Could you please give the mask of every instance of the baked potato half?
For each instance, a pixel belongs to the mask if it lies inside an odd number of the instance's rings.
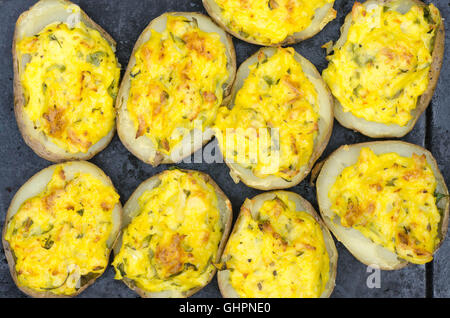
[[[236,60],[232,38],[208,17],[200,13],[188,12],[170,12],[153,19],[139,37],[136,43],[120,88],[116,104],[118,112],[117,124],[119,137],[127,149],[141,160],[154,166],[164,163],[175,163],[190,155],[199,149],[213,137],[210,127],[214,122],[218,107],[222,104],[227,104],[229,95],[236,71]]]
[[[322,217],[326,225],[358,260],[367,265],[375,265],[384,270],[394,270],[402,268],[409,263],[423,264],[432,260],[434,252],[439,248],[447,233],[449,208],[448,189],[435,160],[430,152],[419,146],[400,141],[380,141],[344,146],[335,151],[325,162],[316,182],[318,200]]]
[[[138,187],[124,206],[124,226],[118,243],[114,248],[115,258],[113,264],[116,270],[116,279],[120,279],[131,289],[144,298],[181,298],[191,296],[209,283],[216,272],[215,265],[219,260],[231,227],[232,217],[231,203],[223,192],[208,175],[197,171],[175,169],[165,171],[146,180]]]
[[[203,5],[211,17],[223,28],[236,37],[244,41],[258,45],[271,46],[281,46],[290,45],[307,39],[318,33],[331,21],[336,18],[336,12],[333,8],[334,0],[294,1],[277,0],[263,1],[261,0],[244,2],[235,0],[203,0]]]
[[[49,298],[77,296],[102,275],[108,264],[110,252],[118,237],[122,220],[122,207],[115,189],[109,177],[99,168],[93,164],[83,161],[74,161],[50,166],[31,177],[16,193],[8,209],[2,235],[3,246],[12,278],[19,289],[29,296]]]
[[[88,160],[107,146],[115,133],[115,115],[114,104],[120,77],[120,66],[115,55],[116,45],[115,41],[83,11],[76,5],[66,0],[41,0],[20,16],[16,24],[12,47],[14,71],[14,110],[19,129],[26,143],[39,156],[54,163],[71,160]]]
[[[219,267],[218,280],[221,293],[225,298],[248,297],[254,298],[267,297],[295,297],[329,297],[334,289],[337,265],[337,251],[332,236],[310,203],[296,193],[284,191],[275,191],[261,194],[245,201],[226,246]]]
[[[369,0],[361,4],[356,2],[341,28],[341,36],[331,49],[333,53],[328,56],[329,66],[322,74],[335,97],[334,115],[341,125],[373,138],[402,137],[412,130],[420,116],[429,105],[437,83],[443,61],[445,35],[444,24],[439,11],[433,4],[427,5],[417,0]]]
[[[230,106],[220,108],[214,129],[223,156],[230,169],[230,174],[235,182],[243,181],[247,186],[263,190],[283,189],[295,186],[304,179],[325,148],[331,135],[333,124],[333,99],[327,86],[314,66],[292,48],[274,48],[269,47],[261,49],[249,58],[239,67],[231,95]]]

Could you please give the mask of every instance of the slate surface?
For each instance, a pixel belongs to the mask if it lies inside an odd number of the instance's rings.
[[[14,194],[27,179],[50,164],[37,156],[23,142],[14,119],[13,104],[11,45],[15,21],[21,13],[33,4],[34,0],[0,0],[0,33],[3,37],[0,43],[0,159],[0,224],[2,228],[7,208]],[[380,288],[369,288],[367,283],[372,277],[366,266],[358,262],[341,244],[337,243],[339,258],[336,286],[332,297],[450,297],[450,265],[447,261],[450,254],[450,240],[446,240],[433,263],[426,266],[410,266],[395,272],[380,272]],[[90,16],[113,36],[118,44],[118,59],[125,69],[134,43],[141,32],[152,19],[167,11],[204,11],[201,1],[172,0],[75,0]],[[402,139],[429,148],[436,157],[448,183],[450,176],[450,139],[448,135],[450,115],[449,65],[450,53],[447,47],[445,61],[438,87],[430,108],[421,118],[413,131]],[[141,162],[126,150],[116,136],[108,147],[92,160],[110,176],[124,203],[133,191],[142,181],[167,168],[166,164],[155,169]],[[339,38],[339,28],[355,1],[337,0],[334,7],[338,12],[338,17],[316,36],[295,46],[296,50],[310,60],[321,71],[326,67],[325,52],[321,47],[324,43]],[[240,184],[235,185],[228,174],[229,170],[224,164],[191,164],[181,163],[180,167],[200,170],[209,173],[232,201],[235,219],[246,197],[251,197],[261,192]],[[114,272],[111,265],[101,277],[79,297],[137,297],[123,283],[113,280]],[[341,145],[366,141],[370,139],[346,129],[335,122],[332,138],[324,154],[323,159]],[[20,297],[24,296],[15,286],[10,276],[4,254],[0,249],[0,297]],[[234,39],[238,65],[258,49],[259,47]],[[291,190],[300,194],[312,202],[317,209],[315,189],[309,186],[309,178]],[[212,282],[193,297],[221,297],[215,277]],[[446,0],[434,0],[446,20],[447,44],[449,40],[450,3]]]

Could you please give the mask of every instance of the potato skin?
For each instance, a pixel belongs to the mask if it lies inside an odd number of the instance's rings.
[[[124,117],[127,112],[127,103],[129,90],[128,86],[131,81],[131,71],[135,64],[135,54],[140,47],[146,42],[145,38],[153,27],[162,19],[169,15],[175,15],[189,17],[193,17],[200,21],[209,21],[217,27],[210,18],[201,13],[195,12],[167,12],[152,20],[142,32],[135,44],[117,96],[116,102],[117,118],[117,131],[120,139],[124,146],[135,156],[142,161],[155,167],[161,164],[176,163],[200,149],[212,139],[212,134],[203,137],[202,143],[194,145],[192,151],[175,162],[169,157],[155,150],[153,143],[149,152],[154,153],[150,156],[142,150],[143,147],[136,146],[136,142],[134,134],[130,134],[126,119]],[[231,36],[224,32],[226,39],[226,43],[223,43],[226,47],[230,59],[228,68],[230,71],[230,78],[223,92],[223,100],[222,104],[226,105],[229,101],[229,97],[235,77],[236,71],[236,58],[234,46]]]
[[[56,151],[50,150],[42,141],[43,137],[26,123],[26,115],[23,110],[26,103],[24,95],[24,90],[21,83],[19,71],[19,57],[16,49],[16,45],[19,40],[19,32],[25,20],[33,18],[34,11],[42,6],[69,5],[74,4],[68,0],[40,0],[27,11],[21,14],[16,23],[12,46],[13,65],[14,79],[13,83],[14,95],[14,112],[18,127],[26,144],[40,157],[49,161],[56,163],[73,160],[88,160],[104,149],[113,138],[115,130],[115,126],[111,129],[110,133],[90,148],[87,153],[81,153],[71,154],[60,148]],[[81,20],[88,24],[92,28],[97,30],[101,35],[112,47],[115,52],[116,47],[116,43],[112,37],[102,28],[91,19],[84,11],[80,9]],[[60,20],[55,19],[55,22]]]
[[[273,191],[264,193],[256,196],[251,199],[247,199],[241,207],[241,211],[235,223],[230,237],[238,231],[241,220],[243,216],[243,209],[246,208],[252,212],[252,208],[255,203],[263,202],[270,198],[272,198],[278,194],[287,194],[290,200],[295,202],[297,207],[299,207],[312,216],[319,224],[322,230],[326,247],[329,252],[330,264],[330,277],[325,289],[320,298],[326,298],[330,297],[335,286],[335,282],[337,271],[337,266],[338,254],[332,237],[327,227],[313,207],[308,201],[298,194],[293,192],[280,190],[282,191]],[[229,282],[228,277],[224,275],[224,271],[219,271],[218,276],[218,281],[220,292],[224,298],[234,298],[239,297],[237,293]]]
[[[357,250],[353,250],[347,246],[350,239],[345,235],[337,233],[336,228],[343,228],[340,225],[335,227],[330,218],[330,212],[333,217],[337,215],[328,209],[329,201],[327,191],[328,185],[331,181],[326,179],[326,172],[336,167],[330,166],[334,161],[339,162],[340,172],[344,167],[341,158],[352,158],[351,162],[356,162],[359,151],[362,147],[367,147],[373,150],[377,153],[388,153],[390,152],[403,153],[407,151],[426,155],[427,161],[430,165],[435,175],[438,187],[447,197],[443,198],[439,204],[442,211],[442,219],[438,233],[440,241],[436,247],[434,253],[439,249],[445,239],[448,229],[450,200],[448,196],[449,194],[445,181],[440,171],[437,163],[431,153],[426,149],[416,145],[401,141],[376,141],[349,145],[343,145],[335,151],[325,160],[316,182],[317,198],[321,216],[325,223],[338,241],[342,242],[354,257],[367,266],[377,265],[381,270],[396,270],[401,269],[410,264],[407,260],[400,259],[394,264],[390,264],[384,259],[384,264],[378,264],[374,261],[370,261]],[[386,249],[372,242],[369,246],[380,248],[387,251]],[[348,157],[348,151],[357,151],[356,155],[350,155],[353,157]]]
[[[15,256],[9,244],[5,239],[8,224],[14,213],[13,206],[16,201],[20,200],[25,187],[31,183],[46,177],[47,174],[52,174],[58,165],[58,164],[48,167],[35,174],[17,191],[12,200],[7,212],[2,232],[2,243],[11,276],[18,289],[28,296],[36,298],[70,298],[78,295],[95,282],[103,273],[94,278],[90,279],[86,284],[82,286],[72,295],[61,295],[55,294],[49,291],[42,292],[36,291],[27,287],[19,285],[15,268]],[[102,170],[92,163],[85,161],[73,161],[71,162],[66,162],[65,165],[77,165],[80,172],[86,169],[94,171],[97,175],[104,183],[114,187],[114,186],[111,180]],[[120,201],[115,207],[118,208],[119,218],[117,221],[116,227],[120,230],[122,221],[122,215],[123,213]],[[119,231],[116,231],[116,233],[112,232],[110,238],[113,238],[113,242],[109,249],[108,254],[109,256],[119,236]],[[27,196],[25,200],[29,198]]]
[[[318,33],[331,21],[336,18],[336,12],[332,6],[322,20],[316,24],[308,27],[309,28],[313,28],[305,35],[297,33],[289,36],[281,42],[277,43],[269,44],[265,43],[261,43],[251,38],[242,36],[241,34],[230,29],[224,22],[221,15],[214,7],[216,5],[214,0],[202,0],[203,5],[205,9],[214,21],[223,29],[237,38],[241,40],[252,44],[264,46],[270,46],[274,47],[292,45],[308,39],[314,36]]]
[[[315,163],[320,157],[328,144],[332,133],[334,121],[333,105],[334,100],[330,90],[323,80],[320,74],[312,63],[295,51],[295,58],[301,64],[305,71],[307,69],[312,72],[311,77],[318,79],[323,87],[323,93],[328,105],[320,105],[320,108],[326,107],[327,116],[323,118],[321,116],[320,121],[326,122],[326,127],[322,127],[325,131],[319,134],[314,142],[313,152],[309,161],[299,173],[289,183],[281,178],[272,176],[262,179],[255,176],[250,172],[243,172],[236,168],[237,164],[230,163],[225,159],[225,164],[229,167],[231,176],[237,184],[240,180],[249,187],[255,188],[259,190],[279,190],[293,187],[297,185],[309,174]],[[230,96],[230,103],[228,108],[232,109],[234,105],[234,100],[246,77],[246,72],[251,64],[257,61],[257,57],[260,52],[263,52],[271,57],[271,53],[277,48],[267,47],[260,49],[241,64],[237,72],[235,81],[232,88]]]
[[[219,262],[227,241],[231,227],[233,217],[233,213],[231,203],[228,198],[222,190],[208,174],[199,171],[183,169],[179,169],[180,171],[188,173],[191,172],[200,173],[203,177],[206,183],[210,184],[215,190],[216,196],[225,202],[226,209],[220,211],[220,215],[224,215],[225,221],[223,233],[214,262],[215,263]],[[138,199],[140,194],[145,190],[150,190],[160,185],[157,181],[161,173],[151,177],[140,184],[130,197],[124,207],[124,214],[125,220],[121,232],[113,250],[115,255],[119,253],[121,246],[123,230],[132,220],[132,217],[128,214],[136,212],[128,206]],[[204,286],[200,286],[185,293],[181,293],[174,291],[148,292],[138,287],[126,278],[122,280],[124,284],[137,293],[141,298],[160,298],[164,297],[175,298],[180,298],[189,297],[196,293],[210,283],[218,269],[215,269]]]
[[[418,99],[416,108],[413,111],[413,117],[406,126],[388,125],[381,123],[375,123],[355,116],[349,112],[343,112],[341,104],[335,98],[335,117],[340,124],[345,127],[361,133],[372,138],[402,138],[412,130],[423,112],[426,110],[430,103],[439,79],[440,72],[443,62],[445,42],[445,28],[442,18],[436,33],[432,56],[432,63],[430,67],[430,71],[428,77],[429,82],[426,90]],[[388,4],[394,0],[367,0],[363,5],[369,2],[373,3],[376,2],[380,5]],[[341,31],[352,21],[350,12],[345,19],[344,25],[341,27]],[[421,0],[403,0],[408,2],[412,2],[419,6],[426,6]]]

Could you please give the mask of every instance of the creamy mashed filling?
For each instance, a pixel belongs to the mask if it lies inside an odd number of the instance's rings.
[[[272,56],[266,56],[262,50],[258,55],[258,61],[249,67],[251,71],[236,96],[233,108],[220,107],[215,126],[216,136],[225,159],[237,163],[250,171],[258,177],[263,178],[273,175],[290,181],[298,174],[300,170],[310,159],[313,152],[315,138],[318,134],[319,107],[317,93],[314,86],[303,71],[301,65],[295,58],[295,52],[293,48],[278,48]]]
[[[160,184],[151,190],[146,191],[138,198],[139,208],[131,223],[125,228],[120,251],[115,257],[113,264],[116,270],[116,279],[123,279],[148,292],[170,291],[174,290],[184,292],[205,285],[215,269],[213,265],[224,229],[224,225],[220,222],[220,212],[218,206],[218,199],[213,186],[207,182],[200,173],[173,170],[164,172],[160,177]]]
[[[394,153],[388,153],[377,155],[368,148],[362,148],[357,162],[342,171],[331,188],[328,195],[332,203],[331,210],[340,217],[340,224],[346,227],[351,227],[358,230],[366,237],[411,263],[423,264],[433,260],[433,253],[439,241],[438,234],[438,228],[441,217],[437,207],[436,188],[436,180],[433,172],[424,155],[413,154],[412,157],[404,157]]]
[[[8,223],[5,239],[9,243],[16,263],[15,269],[19,286],[23,286],[39,292],[49,292],[61,295],[71,295],[90,280],[103,273],[108,264],[109,249],[107,242],[112,231],[113,221],[112,211],[119,200],[119,196],[113,187],[105,184],[100,180],[88,173],[77,173],[69,180],[65,175],[63,166],[58,166],[55,170],[51,179],[45,188],[40,194],[25,201]]]
[[[25,98],[24,113],[34,124],[34,128],[43,133],[55,144],[69,153],[87,152],[91,146],[97,143],[113,129],[115,122],[114,100],[117,94],[120,75],[120,69],[112,47],[101,35],[98,31],[87,27],[82,21],[75,26],[70,28],[66,23],[54,23],[47,26],[36,35],[24,38],[16,44],[20,61],[30,59],[25,65],[20,78],[24,90]]]
[[[166,29],[161,34],[152,29],[150,39],[139,48],[135,54],[136,63],[131,72],[131,85],[127,107],[136,128],[136,138],[143,136],[151,139],[157,150],[168,155],[193,128],[204,130],[212,125],[216,117],[217,111],[223,100],[224,86],[230,75],[227,69],[228,60],[225,46],[221,41],[219,34],[200,30],[196,18],[168,15]]]
[[[220,9],[226,24],[229,28],[240,35],[245,38],[250,38],[266,44],[274,44],[282,42],[289,36],[302,31],[309,27],[316,13],[316,10],[327,4],[335,2],[332,0],[232,0],[215,0]]]
[[[254,217],[246,207],[242,209],[237,228],[230,237],[223,255],[224,264],[222,269],[229,271],[230,284],[240,297],[261,298],[273,297],[278,298],[309,298],[321,296],[329,279],[330,262],[321,227],[309,213],[296,210],[296,204],[284,194],[278,194],[275,198],[264,203]]]

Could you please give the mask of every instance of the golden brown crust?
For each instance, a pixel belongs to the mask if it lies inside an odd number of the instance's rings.
[[[14,253],[5,238],[9,222],[16,211],[13,207],[18,200],[23,201],[22,196],[26,186],[31,183],[42,178],[46,178],[47,173],[48,174],[53,172],[57,165],[52,165],[40,171],[33,176],[17,191],[12,200],[7,212],[2,232],[2,242],[5,255],[7,260],[10,273],[13,280],[17,287],[24,293],[29,296],[37,298],[70,298],[78,295],[95,282],[95,280],[104,273],[100,273],[97,277],[91,279],[77,290],[73,295],[61,295],[55,294],[49,291],[41,292],[31,289],[25,286],[21,286],[18,282],[17,275],[15,268],[16,263]],[[97,175],[104,183],[113,187],[114,186],[111,180],[102,170],[92,163],[84,161],[76,161],[72,162],[67,162],[63,165],[78,165],[81,172],[83,168],[95,171]],[[118,219],[112,219],[116,222],[115,227],[121,229],[122,217],[123,212],[121,203],[119,201],[114,209],[118,208]],[[119,236],[119,231],[113,232],[112,232],[110,237],[113,243],[109,246],[108,253],[108,258]],[[33,196],[27,197],[25,198],[27,199]]]
[[[253,44],[257,45],[270,46],[274,47],[292,45],[305,40],[312,37],[321,31],[328,23],[336,18],[336,12],[333,8],[333,5],[329,8],[321,21],[313,25],[307,34],[304,34],[304,32],[294,34],[289,36],[279,43],[270,44],[258,42],[258,41],[250,37],[245,37],[238,33],[230,29],[226,24],[219,10],[218,10],[213,7],[217,5],[214,0],[202,0],[203,5],[205,9],[214,21],[222,28],[237,38],[243,41]]]
[[[338,254],[332,237],[327,227],[313,207],[309,202],[297,193],[286,191],[271,191],[256,196],[251,199],[247,199],[241,207],[241,210],[231,232],[230,237],[238,231],[244,212],[242,211],[247,210],[252,214],[252,209],[256,203],[265,201],[271,199],[278,194],[287,194],[290,200],[292,200],[296,203],[297,209],[301,209],[311,215],[321,227],[324,238],[325,244],[329,253],[330,263],[330,277],[325,289],[320,298],[328,298],[332,293],[334,288],[337,271],[337,262]],[[231,285],[226,274],[225,276],[223,271],[219,271],[218,276],[218,283],[221,294],[225,298],[235,298],[238,294]]]
[[[17,42],[20,41],[18,33],[24,22],[27,19],[33,14],[33,10],[40,6],[53,2],[59,2],[63,5],[69,5],[74,3],[67,0],[41,0],[28,10],[21,14],[16,23],[12,46],[13,65],[14,79],[13,83],[14,95],[14,111],[16,120],[20,131],[26,144],[39,156],[47,160],[55,163],[73,160],[88,160],[104,149],[109,143],[114,135],[115,125],[109,134],[89,149],[96,148],[94,151],[90,150],[86,153],[80,153],[72,154],[67,152],[62,149],[55,151],[48,149],[41,139],[47,137],[40,136],[40,132],[30,128],[25,119],[27,115],[24,112],[25,100],[24,91],[21,83],[19,71],[19,56],[16,47]],[[82,19],[89,27],[97,30],[101,35],[112,47],[115,52],[116,43],[112,37],[102,28],[91,19],[84,11],[80,9]]]
[[[142,161],[155,167],[162,163],[166,164],[171,163],[175,163],[167,156],[153,149],[153,155],[149,156],[142,151],[142,147],[135,147],[135,138],[130,137],[128,127],[125,127],[126,123],[123,113],[127,112],[127,102],[129,89],[130,75],[135,63],[134,57],[137,51],[145,42],[144,40],[149,32],[160,20],[169,15],[179,15],[189,17],[194,17],[201,21],[206,19],[215,25],[213,21],[208,17],[201,13],[195,12],[167,12],[162,15],[152,20],[142,32],[135,44],[129,62],[119,89],[118,96],[116,100],[117,122],[117,131],[120,139],[124,146],[135,156]],[[230,94],[236,73],[236,56],[232,37],[225,33],[227,53],[230,55],[228,62],[230,64],[227,68],[231,74],[223,93],[223,100],[222,104],[226,105],[229,101]],[[192,150],[187,156],[202,148],[205,144],[211,140],[212,134],[203,139],[202,143],[194,146]],[[184,157],[177,161],[181,161]]]
[[[376,141],[349,145],[343,145],[331,154],[325,161],[316,183],[317,191],[317,197],[321,216],[335,237],[345,245],[353,255],[356,258],[362,263],[368,266],[378,265],[381,270],[395,270],[403,268],[410,264],[405,260],[398,258],[396,262],[386,261],[385,264],[378,264],[372,260],[370,261],[363,255],[354,249],[354,247],[348,247],[350,235],[346,235],[341,231],[336,231],[343,226],[336,226],[332,221],[330,217],[330,212],[333,216],[336,216],[335,212],[329,211],[329,201],[327,193],[327,186],[331,181],[327,179],[327,171],[334,169],[336,174],[346,167],[340,160],[338,171],[332,164],[336,159],[341,158],[344,152],[355,151],[358,152],[350,154],[356,163],[359,148],[367,147],[373,150],[375,147],[378,153],[398,152],[401,156],[401,153],[409,152],[419,154],[424,154],[434,173],[437,183],[437,189],[445,195],[438,204],[438,208],[442,213],[438,231],[440,240],[435,249],[434,253],[438,250],[446,236],[448,229],[450,199],[448,190],[444,179],[440,171],[437,163],[432,154],[426,149],[416,145],[401,141]],[[377,246],[383,250],[387,251],[386,249],[372,242],[370,246]]]
[[[429,105],[435,90],[438,80],[443,61],[445,41],[445,29],[442,17],[436,34],[432,56],[432,62],[428,76],[429,82],[426,90],[418,99],[416,108],[412,112],[413,118],[409,121],[405,127],[394,125],[387,125],[380,123],[376,123],[380,127],[384,127],[384,130],[377,127],[371,127],[372,122],[366,120],[355,116],[350,112],[343,112],[342,107],[338,100],[335,97],[335,110],[336,118],[341,125],[349,129],[359,132],[372,138],[401,138],[410,132],[414,127],[420,117]],[[378,2],[380,5],[387,4],[395,0],[370,0],[370,2]],[[341,34],[345,25],[351,22],[351,12],[345,19],[345,24],[341,27]],[[425,6],[426,4],[419,0],[404,0],[411,1],[420,6]]]
[[[211,177],[207,174],[199,171],[183,169],[179,169],[180,171],[188,173],[198,173],[203,176],[204,180],[214,188],[217,196],[225,205],[224,210],[219,210],[223,220],[224,220],[222,237],[214,260],[213,265],[219,261],[225,246],[231,227],[233,215],[231,203],[226,195]],[[126,285],[140,296],[144,298],[176,297],[188,297],[194,294],[210,283],[217,270],[213,270],[206,284],[182,293],[178,293],[174,291],[151,292],[147,292],[137,286],[126,278],[122,280]],[[132,218],[129,214],[133,212],[129,208],[131,201],[137,200],[140,194],[144,190],[150,190],[160,185],[157,181],[163,172],[153,176],[142,183],[138,187],[133,193],[124,207],[124,212],[128,221],[124,221],[123,228],[124,228],[131,222]],[[120,249],[122,247],[117,244],[114,248],[114,253],[116,256]],[[120,242],[123,234],[122,230],[117,241]]]

